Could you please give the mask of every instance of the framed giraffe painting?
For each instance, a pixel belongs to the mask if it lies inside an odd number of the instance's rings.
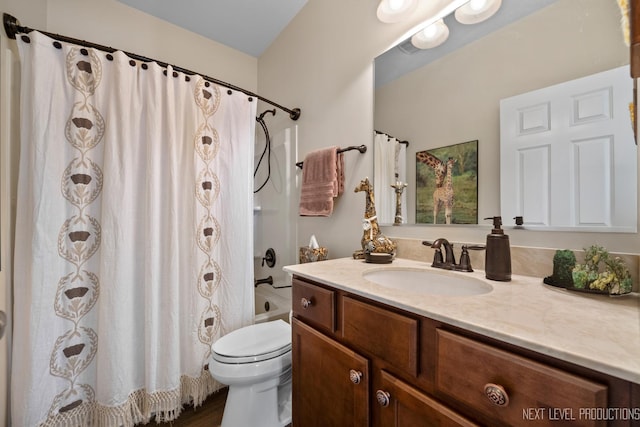
[[[478,140],[466,142],[418,152],[416,154],[416,224],[478,224]]]

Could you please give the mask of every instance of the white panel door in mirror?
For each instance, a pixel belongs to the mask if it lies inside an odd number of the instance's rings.
[[[633,94],[633,83],[627,65],[614,69],[502,100],[500,104],[501,146],[501,214],[505,217],[524,216],[525,226],[532,228],[565,229],[581,229],[585,231],[635,232],[637,223],[637,148],[634,142],[629,107]]]

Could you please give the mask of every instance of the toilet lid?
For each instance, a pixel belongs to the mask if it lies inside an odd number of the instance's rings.
[[[270,359],[281,355],[291,350],[291,328],[289,324],[282,320],[260,323],[238,329],[224,336],[213,344],[213,358],[223,363],[250,363]]]

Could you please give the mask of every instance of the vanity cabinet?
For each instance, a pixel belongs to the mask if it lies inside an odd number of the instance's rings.
[[[377,427],[446,426],[626,426],[640,425],[640,420],[616,418],[609,421],[592,417],[597,408],[636,408],[640,398],[638,385],[503,342],[293,275],[293,353],[293,427],[348,427],[373,426]]]
[[[364,427],[369,426],[369,364],[368,360],[298,320],[294,318],[292,322],[293,398],[293,426],[316,427],[345,426]]]
[[[380,373],[380,383],[376,390],[377,407],[374,418],[377,422],[373,425],[383,427],[432,426],[470,427],[478,425],[447,407],[433,398],[382,369]]]

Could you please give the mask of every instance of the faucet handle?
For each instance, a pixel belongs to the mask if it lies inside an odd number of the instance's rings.
[[[485,249],[485,245],[463,245],[459,263],[456,267],[457,270],[462,271],[469,272],[473,272],[469,255],[468,250],[481,250]]]
[[[432,263],[432,267],[438,267],[442,266],[444,262],[442,252],[440,248],[436,248],[434,252],[434,257]]]
[[[434,252],[434,257],[432,263],[432,267],[437,267],[435,268],[442,267],[444,264],[444,260],[443,255],[441,249],[437,247]],[[433,242],[429,241],[422,241],[422,245],[432,248]]]

